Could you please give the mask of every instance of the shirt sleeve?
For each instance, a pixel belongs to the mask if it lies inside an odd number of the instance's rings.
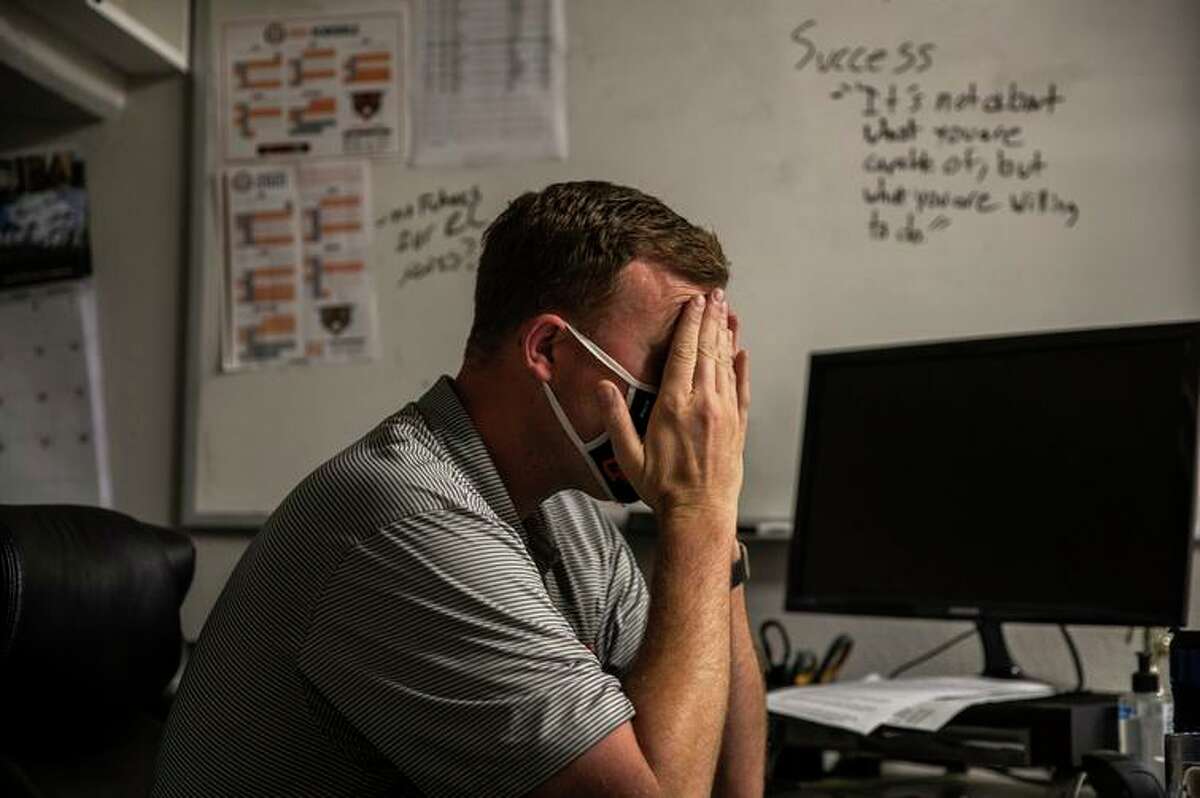
[[[609,519],[605,518],[606,528],[612,542],[613,557],[606,600],[605,634],[607,638],[605,649],[608,653],[607,669],[622,679],[627,675],[640,648],[646,626],[649,600],[649,593],[640,567],[626,540]]]
[[[299,669],[320,694],[427,795],[521,795],[540,784],[635,714],[617,679],[605,673],[552,603],[518,533],[505,525],[464,511],[447,510],[413,516],[379,532],[350,551],[326,584],[300,648]]]

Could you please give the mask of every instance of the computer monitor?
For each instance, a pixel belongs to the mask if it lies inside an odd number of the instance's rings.
[[[1200,322],[1103,329],[817,353],[811,356],[793,538],[790,545],[786,599],[787,610],[974,620],[983,634],[987,676],[1017,675],[998,625],[1004,621],[1166,626],[1185,625],[1197,481],[1197,397],[1200,390]]]

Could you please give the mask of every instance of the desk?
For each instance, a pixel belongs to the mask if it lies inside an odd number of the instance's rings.
[[[1061,780],[1043,785],[1021,782],[985,769],[971,769],[964,774],[947,774],[944,768],[906,763],[884,763],[882,777],[858,779],[833,778],[801,784],[770,784],[765,794],[770,798],[833,798],[837,796],[881,796],[885,798],[958,798],[965,795],[974,798],[1069,798],[1073,793],[1075,779]],[[1044,778],[1037,770],[1021,771],[1030,778]],[[1081,795],[1094,797],[1094,792],[1086,787]]]
[[[1060,776],[1056,782],[1030,783],[1003,776],[997,769],[1009,770],[1031,779],[1045,779],[1052,769],[1062,774],[1075,772],[1085,751],[1117,748],[1116,696],[1098,693],[1073,693],[1022,701],[986,704],[963,711],[936,736],[883,727],[867,737],[826,726],[772,715],[772,772],[777,777],[767,794],[773,796],[882,796],[904,798],[975,796],[1006,798],[1010,796],[1072,796],[1074,776]],[[829,763],[810,758],[822,751],[838,751],[852,763],[882,763],[882,775],[797,782],[781,778],[829,773]],[[946,773],[945,764],[925,765],[916,762],[962,763],[967,772]]]
[[[775,775],[820,774],[815,762],[805,760],[799,752],[834,751],[875,760],[944,764],[955,763],[980,769],[1044,768],[1065,772],[1078,770],[1087,751],[1117,749],[1116,695],[1100,693],[1069,693],[1028,700],[982,704],[965,710],[935,734],[882,726],[867,737],[846,730],[771,714],[771,752],[782,759],[775,762]]]

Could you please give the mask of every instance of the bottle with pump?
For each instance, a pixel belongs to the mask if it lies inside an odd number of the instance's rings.
[[[1120,751],[1141,762],[1158,776],[1160,784],[1164,783],[1165,772],[1164,751],[1164,735],[1171,731],[1171,705],[1164,697],[1157,673],[1150,668],[1150,653],[1141,652],[1137,653],[1138,669],[1132,676],[1132,691],[1120,696],[1118,708],[1118,726]]]

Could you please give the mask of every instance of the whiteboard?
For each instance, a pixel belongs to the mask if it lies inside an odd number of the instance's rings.
[[[382,358],[370,363],[225,374],[218,371],[222,243],[215,208],[215,91],[208,72],[214,23],[239,15],[319,12],[320,3],[211,1],[198,3],[189,354],[182,461],[182,519],[187,525],[257,525],[306,473],[458,366],[472,312],[472,243],[442,230],[451,208],[469,206],[477,221],[488,221],[515,195],[559,180],[595,178],[630,184],[659,197],[691,220],[716,230],[733,265],[730,297],[742,317],[753,366],[753,398],[741,511],[747,518],[785,518],[792,515],[808,354],[828,348],[1200,318],[1200,5],[1184,0],[1010,0],[1006,2],[785,0],[733,4],[714,0],[573,0],[567,3],[569,156],[566,160],[463,169],[413,169],[400,159],[372,161],[375,233],[371,256],[381,318]],[[366,11],[395,8],[394,1],[354,5]],[[415,251],[426,220],[438,224]],[[405,216],[423,204],[441,211]]]

